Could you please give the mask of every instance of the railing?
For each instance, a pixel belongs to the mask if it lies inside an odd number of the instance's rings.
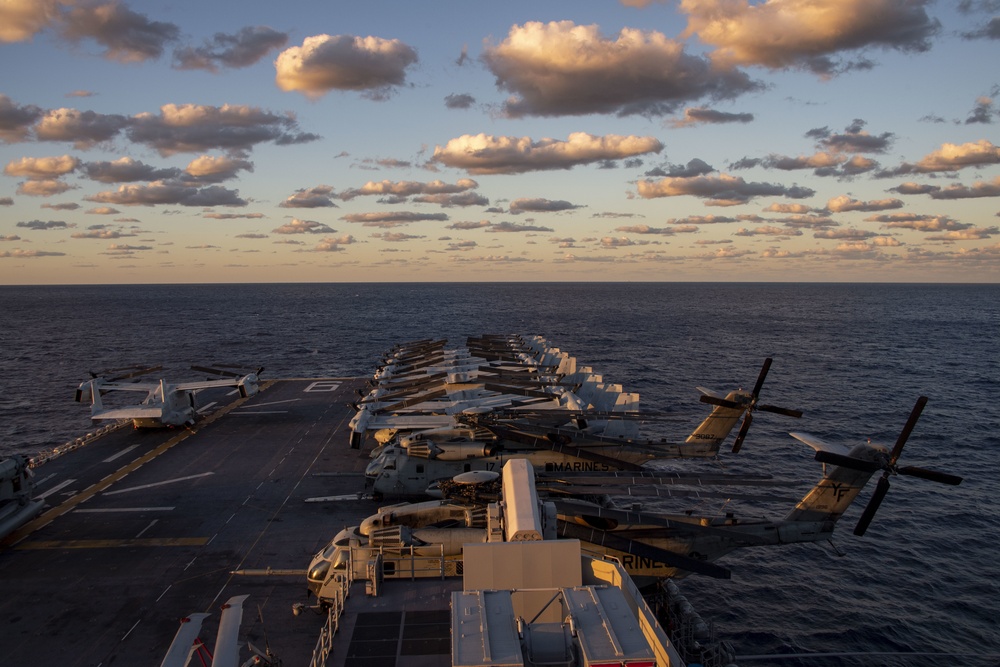
[[[324,667],[332,649],[333,637],[339,629],[339,620],[344,610],[345,601],[349,593],[349,580],[344,576],[335,572],[324,584],[324,600],[329,601],[330,605],[328,609],[327,618],[322,628],[310,663],[310,667]]]

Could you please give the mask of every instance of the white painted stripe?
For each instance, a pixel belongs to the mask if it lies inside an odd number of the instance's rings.
[[[169,511],[175,510],[175,506],[168,506],[154,507],[112,508],[75,509],[74,512],[79,513],[108,513],[131,512]]]
[[[144,529],[137,534],[135,539],[140,539],[143,534],[155,525],[158,521],[159,520],[152,520]]]
[[[148,484],[111,491],[106,491],[101,495],[112,495],[150,488],[198,478],[213,475],[213,471],[199,474]]]
[[[229,414],[234,416],[251,415],[258,415],[281,414],[286,414],[289,412],[287,410],[283,411],[250,411],[248,410],[238,411],[235,410]]]
[[[274,405],[276,405],[293,402],[297,402],[301,399],[295,398],[293,399],[288,399],[263,403],[255,403],[255,407],[264,407]]]
[[[216,402],[210,402],[197,410],[198,414],[203,414],[208,411],[214,406],[218,403]]]
[[[35,496],[35,499],[44,499],[76,481],[75,479],[67,479],[61,483],[49,489],[42,493]]]
[[[104,463],[109,463],[139,447],[140,445],[136,444],[126,448],[111,456],[103,460]]]

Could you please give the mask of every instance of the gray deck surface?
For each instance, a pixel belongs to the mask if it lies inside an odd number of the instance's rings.
[[[296,618],[290,611],[294,602],[307,602],[304,576],[234,576],[236,569],[306,569],[310,559],[339,529],[375,512],[378,504],[370,500],[345,499],[323,503],[306,503],[307,498],[361,493],[368,450],[349,449],[347,426],[361,380],[279,380],[222,416],[189,430],[136,431],[127,426],[36,469],[37,494],[47,494],[46,513],[0,545],[0,612],[5,664],[46,666],[159,665],[184,615],[209,612],[200,636],[212,649],[223,603],[232,596],[248,594],[239,638],[263,649],[266,642],[286,667],[307,666],[325,617],[306,612]],[[387,580],[383,598],[367,598],[362,584],[353,588],[331,664],[352,665],[406,665],[447,665],[447,613],[449,597],[438,580],[405,587]],[[219,394],[220,405],[234,400]],[[243,645],[241,662],[251,656]]]

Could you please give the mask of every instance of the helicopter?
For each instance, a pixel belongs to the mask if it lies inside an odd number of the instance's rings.
[[[91,419],[95,421],[106,420],[131,420],[135,428],[157,428],[193,425],[196,417],[195,394],[201,390],[214,388],[235,387],[242,397],[254,396],[259,390],[259,375],[265,369],[259,368],[254,372],[246,373],[236,372],[225,367],[215,368],[192,366],[191,370],[208,373],[227,378],[175,383],[162,379],[152,382],[124,382],[129,379],[144,376],[163,369],[159,366],[155,367],[132,366],[107,371],[103,373],[123,373],[110,378],[101,373],[91,373],[92,378],[80,384],[74,397],[77,402],[91,402]],[[110,391],[125,391],[146,393],[141,404],[119,407],[105,407],[101,396]]]
[[[631,497],[670,498],[684,506],[710,498],[739,499],[732,486],[787,486],[764,475],[705,475],[659,471],[614,471],[594,474],[535,471],[535,488],[546,497],[546,530],[554,530],[558,537],[579,540],[586,552],[617,557],[638,585],[645,586],[666,578],[697,574],[730,579],[730,570],[713,562],[737,548],[829,540],[836,524],[876,472],[882,471],[875,490],[855,528],[854,535],[864,535],[888,491],[891,476],[911,476],[948,485],[960,485],[962,477],[920,467],[897,465],[903,448],[928,399],[920,396],[893,448],[865,442],[850,448],[799,432],[790,435],[816,450],[815,459],[823,464],[823,475],[781,519],[741,518],[732,512],[700,516],[690,509],[668,512],[624,509],[606,499],[614,486],[627,485],[618,491]],[[388,505],[357,527],[343,530],[315,556],[309,570],[311,590],[333,569],[347,567],[351,546],[413,548],[458,559],[461,544],[491,540],[491,504],[501,498],[502,478],[494,471],[473,471],[439,483],[443,498],[430,502]],[[504,465],[531,466],[530,461],[514,459]],[[715,486],[721,491],[705,490]]]
[[[386,442],[374,450],[366,472],[366,489],[377,497],[412,498],[436,493],[434,484],[460,473],[475,470],[499,470],[511,458],[526,458],[547,471],[578,471],[641,470],[648,461],[669,458],[711,458],[717,455],[722,444],[743,415],[743,422],[732,449],[738,453],[748,432],[754,411],[761,410],[801,418],[802,412],[759,403],[759,395],[772,362],[769,357],[764,363],[752,390],[734,390],[724,395],[700,386],[701,400],[713,406],[713,410],[681,444],[638,439],[635,426],[639,418],[657,418],[655,414],[630,411],[614,412],[520,408],[467,412],[454,415],[456,425],[399,434],[385,432],[375,435]]]

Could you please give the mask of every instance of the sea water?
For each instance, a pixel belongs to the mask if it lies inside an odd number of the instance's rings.
[[[733,642],[745,665],[877,665],[1000,664],[1000,657],[974,658],[974,654],[1000,655],[1000,567],[997,556],[1000,473],[1000,285],[519,283],[515,284],[319,284],[0,287],[0,454],[33,453],[52,448],[92,429],[88,407],[73,402],[74,388],[94,372],[135,364],[164,365],[167,378],[191,379],[190,365],[231,364],[264,369],[262,378],[368,376],[385,350],[402,341],[446,337],[457,347],[469,336],[490,333],[540,334],[627,391],[640,392],[642,408],[662,414],[642,425],[643,436],[681,441],[708,412],[695,386],[724,391],[752,387],[765,356],[774,359],[760,401],[804,411],[799,420],[759,411],[740,454],[724,450],[716,462],[663,462],[663,466],[765,474],[812,483],[822,474],[813,451],[787,435],[794,430],[848,445],[868,440],[891,447],[919,395],[930,399],[899,461],[964,476],[958,488],[898,475],[865,537],[850,534],[875,482],[864,491],[836,529],[834,543],[739,549],[718,562],[733,571],[731,581],[689,576],[680,586],[722,638]],[[752,656],[795,653],[862,653],[866,656],[756,659]],[[914,655],[929,652],[965,654],[947,658]],[[791,508],[785,506],[765,515],[778,519]],[[709,511],[741,511],[736,502]]]

